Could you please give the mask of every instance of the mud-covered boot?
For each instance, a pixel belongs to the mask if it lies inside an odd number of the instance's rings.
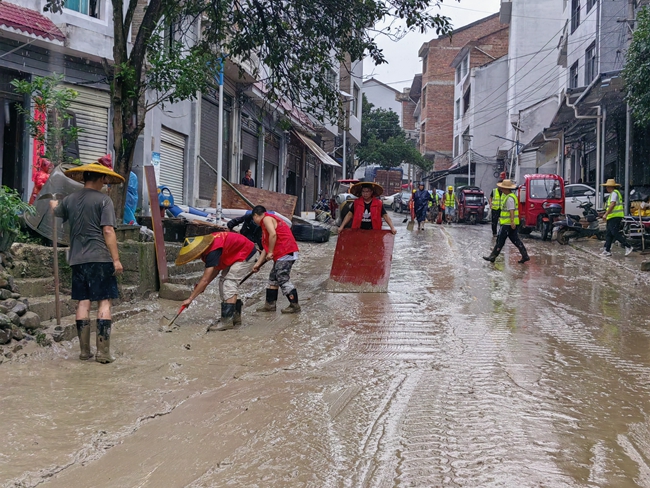
[[[95,360],[100,363],[106,364],[111,363],[115,360],[110,356],[110,338],[112,321],[104,319],[97,319],[96,343],[97,349]]]
[[[290,302],[289,306],[281,310],[281,312],[286,314],[293,313],[301,312],[301,308],[298,302],[298,297],[297,290],[293,289],[287,297]]]
[[[493,252],[488,256],[483,256],[483,259],[490,262],[494,263],[498,255]]]
[[[523,264],[530,260],[530,258],[528,254],[524,254],[520,260],[518,262],[519,264]]]
[[[235,304],[235,309],[233,317],[233,324],[236,326],[241,325],[241,314],[243,305],[242,301],[238,299]]]
[[[276,305],[278,294],[278,289],[270,289],[266,288],[266,300],[265,304],[255,310],[259,312],[272,312],[276,311]]]
[[[83,319],[81,320],[76,320],[76,324],[77,330],[80,346],[80,353],[79,360],[87,360],[93,357],[90,346],[90,319]]]
[[[207,331],[221,331],[228,330],[234,328],[233,318],[235,311],[235,304],[222,302],[221,307],[221,317],[220,321],[208,327]]]

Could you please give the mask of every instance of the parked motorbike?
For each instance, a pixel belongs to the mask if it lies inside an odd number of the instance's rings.
[[[580,222],[580,216],[574,215],[566,215],[566,220],[560,220],[554,223],[553,237],[560,244],[564,245],[568,244],[569,240],[578,238],[595,236],[600,240],[605,240],[605,232],[599,229],[598,214],[594,208],[594,204],[587,200],[578,206],[583,209],[583,216],[588,223],[588,227],[584,227]]]
[[[316,216],[316,220],[325,223],[330,223],[332,220],[332,216],[330,210],[329,203],[328,199],[324,198],[319,201],[313,204],[312,208],[315,212]]]

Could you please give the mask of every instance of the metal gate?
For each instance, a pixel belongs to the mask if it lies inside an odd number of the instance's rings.
[[[80,130],[78,137],[79,158],[83,164],[90,163],[100,158],[108,153],[109,119],[110,97],[109,93],[102,91],[81,86],[65,85],[65,87],[75,90],[78,94],[77,98],[70,104],[70,109],[74,113],[77,126]]]
[[[160,178],[159,185],[163,185],[169,187],[176,203],[184,203],[184,161],[185,137],[162,126],[161,133],[160,156]]]

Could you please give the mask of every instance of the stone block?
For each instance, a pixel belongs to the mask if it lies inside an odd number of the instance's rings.
[[[644,271],[650,271],[650,261],[646,261],[642,263],[641,264],[641,270]]]
[[[11,311],[19,316],[23,316],[27,311],[27,307],[24,303],[20,302],[18,302],[12,309]]]
[[[16,305],[18,303],[16,299],[10,298],[6,300],[5,300],[2,302],[0,304],[9,310],[13,309]]]
[[[0,289],[0,300],[6,300],[12,298],[12,291],[8,289],[3,289]]]
[[[0,314],[8,314],[6,313],[10,311],[9,310],[4,304],[0,303]]]
[[[15,313],[11,311],[10,311],[6,314],[14,325],[19,325],[20,323],[20,316]]]
[[[41,325],[41,319],[36,313],[28,311],[25,315],[21,317],[20,322],[21,326],[25,329],[29,331],[33,331],[39,329]]]
[[[12,325],[11,319],[6,315],[4,314],[0,314],[0,329],[11,329]]]
[[[50,334],[55,342],[69,341],[77,337],[77,330],[75,324],[69,324],[65,325],[61,325],[55,326],[49,328],[45,332]]]
[[[183,301],[187,299],[190,295],[192,291],[192,287],[177,284],[163,283],[161,286],[159,293],[160,298],[171,300],[179,301]]]
[[[12,330],[10,329],[0,329],[0,344],[6,344],[10,342],[12,337]]]
[[[12,337],[13,339],[18,341],[22,340],[25,336],[24,332],[18,327],[14,326],[12,329]]]

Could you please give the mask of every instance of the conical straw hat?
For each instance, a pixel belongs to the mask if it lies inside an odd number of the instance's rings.
[[[377,197],[382,195],[384,191],[382,186],[376,183],[372,182],[360,182],[351,186],[349,192],[353,195],[359,197],[361,196],[362,189],[365,187],[371,188]]]
[[[214,236],[211,234],[208,235],[186,238],[182,247],[175,261],[176,266],[183,265],[197,259],[210,247],[214,240]]]
[[[76,181],[83,182],[83,173],[87,171],[102,174],[109,177],[108,184],[117,184],[124,183],[125,179],[120,175],[100,163],[96,162],[72,168],[64,172],[66,176]]]

